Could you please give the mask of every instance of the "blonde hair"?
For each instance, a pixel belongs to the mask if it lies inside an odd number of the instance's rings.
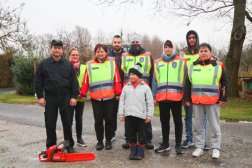
[[[68,53],[68,56],[70,56],[71,52],[76,50],[76,52],[77,50],[79,54],[79,50],[76,48],[71,48]]]

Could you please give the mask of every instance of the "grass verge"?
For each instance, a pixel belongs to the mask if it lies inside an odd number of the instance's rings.
[[[0,94],[0,102],[3,103],[11,103],[26,104],[38,104],[38,100],[36,100],[34,95],[20,95],[16,93],[12,93],[8,94]]]

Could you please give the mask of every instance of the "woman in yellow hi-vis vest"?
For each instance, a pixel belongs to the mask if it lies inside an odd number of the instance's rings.
[[[87,146],[85,142],[83,141],[82,136],[82,119],[84,107],[84,100],[81,99],[79,94],[77,97],[77,102],[76,106],[72,106],[71,108],[72,112],[71,110],[73,116],[72,117],[72,121],[73,123],[74,109],[75,111],[75,119],[76,131],[77,141],[77,145],[82,146]],[[79,53],[78,49],[74,48],[71,48],[68,54],[69,61],[71,61],[74,67],[75,71],[79,84],[79,92],[81,89],[82,83],[84,76],[85,71],[86,69],[86,65],[82,64],[80,64],[79,57]]]
[[[163,53],[159,59],[155,60],[154,67],[155,77],[153,77],[152,88],[153,97],[155,105],[159,105],[160,117],[161,124],[162,128],[162,136],[163,140],[159,147],[155,148],[155,152],[162,152],[166,150],[170,150],[169,138],[170,128],[170,109],[172,113],[175,126],[175,132],[176,142],[175,149],[177,154],[182,154],[183,152],[181,145],[183,128],[182,117],[182,107],[183,87],[185,76],[187,69],[186,63],[186,59],[182,57],[179,57],[176,48],[175,44],[170,40],[166,40],[163,46]]]
[[[104,131],[103,120],[105,120],[105,134],[106,142],[105,149],[108,150],[112,149],[111,141],[114,130],[114,108],[115,98],[119,100],[122,90],[121,81],[118,69],[114,58],[107,56],[107,47],[103,44],[97,44],[94,50],[95,58],[91,60],[86,63],[87,66],[83,81],[81,92],[81,97],[86,101],[87,93],[88,89],[90,89],[90,93],[93,110],[94,114],[95,124],[95,129],[98,142],[96,148],[98,150],[104,149],[103,141],[104,135]]]
[[[212,158],[218,159],[220,155],[221,141],[220,118],[220,107],[226,102],[228,94],[228,82],[226,74],[224,68],[223,64],[211,56],[212,54],[211,47],[208,43],[203,43],[199,45],[199,59],[191,64],[188,68],[188,78],[186,78],[185,88],[184,93],[184,101],[187,106],[191,106],[191,101],[193,105],[194,119],[194,128],[196,140],[196,150],[192,154],[193,156],[198,157],[203,155],[203,150],[205,142],[205,133],[204,129],[205,123],[205,119],[206,115],[209,124],[211,128],[211,135],[212,147],[213,151]]]

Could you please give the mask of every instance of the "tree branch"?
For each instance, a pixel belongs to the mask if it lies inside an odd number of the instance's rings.
[[[248,11],[246,9],[245,14],[246,18],[252,23],[252,17],[250,16]]]

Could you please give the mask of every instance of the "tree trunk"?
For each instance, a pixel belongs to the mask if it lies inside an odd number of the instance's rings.
[[[238,84],[238,74],[242,49],[246,33],[245,20],[245,16],[246,0],[233,0],[234,6],[234,11],[233,28],[232,28],[230,44],[228,53],[226,59],[225,63],[226,71],[228,77],[229,83],[229,97],[239,97]]]

